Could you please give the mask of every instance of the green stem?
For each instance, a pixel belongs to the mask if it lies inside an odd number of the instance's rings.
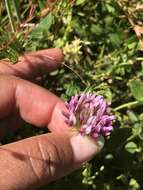
[[[13,3],[16,15],[18,23],[21,24],[21,18],[19,12],[18,5],[16,1],[17,0],[13,0]]]
[[[113,111],[117,111],[127,107],[130,108],[138,106],[143,105],[143,101],[132,101],[134,102],[130,102],[119,106],[113,109]]]
[[[87,86],[87,84],[82,78],[79,74],[70,67],[64,63],[62,63],[63,65],[72,71],[75,75],[79,77],[82,83]]]
[[[10,4],[9,0],[5,0],[5,4],[8,15],[11,27],[12,31],[12,32],[16,32],[14,21],[11,8],[10,5]]]

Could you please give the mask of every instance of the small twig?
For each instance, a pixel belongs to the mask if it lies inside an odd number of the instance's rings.
[[[117,2],[118,4],[125,14],[125,15],[129,21],[132,27],[134,27],[134,22],[133,22],[131,17],[127,11],[126,13],[123,9],[124,6],[121,2],[121,0],[117,0]]]
[[[122,2],[121,4],[121,0],[117,0],[117,2],[120,7],[123,11],[125,15],[132,27],[135,33],[141,44],[141,46],[143,46],[143,42],[141,37],[137,35],[136,29],[136,25],[133,21],[131,17],[129,12],[125,12],[123,9],[124,6]]]
[[[17,2],[14,0],[13,1],[13,3],[16,15],[18,23],[19,23],[20,26],[21,23],[21,19],[18,8]]]
[[[14,21],[11,8],[10,5],[10,4],[9,0],[5,0],[5,5],[8,15],[11,27],[12,31],[12,32],[16,32]]]
[[[86,83],[80,75],[70,67],[64,63],[61,63],[69,69],[75,74],[79,77],[83,84],[87,86],[87,84]]]

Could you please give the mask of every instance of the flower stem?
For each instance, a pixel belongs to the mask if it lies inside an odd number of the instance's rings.
[[[113,109],[113,111],[117,111],[127,107],[128,108],[133,108],[134,107],[143,105],[143,101],[132,101],[134,102],[129,102],[119,106]]]
[[[64,63],[62,63],[63,65],[69,69],[78,77],[79,77],[79,78],[83,84],[87,86],[87,84],[79,74],[70,67]]]
[[[16,32],[14,21],[11,8],[10,5],[10,4],[9,0],[5,0],[5,5],[8,15],[10,23],[12,30],[12,32]]]

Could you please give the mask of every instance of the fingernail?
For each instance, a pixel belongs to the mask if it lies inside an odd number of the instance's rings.
[[[104,138],[101,136],[96,139],[94,139],[88,136],[81,136],[80,134],[76,134],[71,137],[71,144],[73,151],[74,156],[74,160],[77,164],[81,164],[86,161],[88,161],[102,149],[104,145]]]
[[[62,49],[57,48],[53,48],[53,49],[44,50],[40,51],[43,52],[42,55],[43,56],[50,61],[56,63],[61,63],[63,61],[64,57]]]
[[[48,55],[44,55],[42,56],[46,58],[52,62],[59,62],[59,60],[57,60],[53,57]]]

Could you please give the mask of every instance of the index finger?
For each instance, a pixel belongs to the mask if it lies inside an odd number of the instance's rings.
[[[65,117],[64,119],[63,111],[66,111],[66,108],[64,102],[56,96],[45,89],[39,86],[27,81],[11,76],[1,76],[0,79],[0,85],[1,89],[0,94],[0,119],[7,117],[11,113],[16,110],[20,113],[21,118],[30,123],[36,126],[46,126],[50,128],[50,130],[58,132],[59,131],[67,130],[68,128],[65,122],[64,123]]]
[[[19,61],[17,64],[12,65],[10,62],[6,61],[0,61],[0,74],[12,75],[27,79],[33,79],[36,77],[41,76],[46,73],[51,71],[59,67],[61,62],[63,61],[63,54],[61,49],[57,48],[50,48],[52,49],[48,49],[37,51],[38,52],[25,53],[24,55],[20,56]]]

